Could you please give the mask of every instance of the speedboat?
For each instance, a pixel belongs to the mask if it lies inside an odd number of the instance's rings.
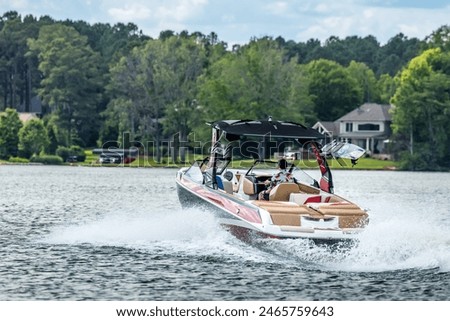
[[[368,212],[356,204],[334,193],[332,175],[327,161],[331,156],[341,162],[348,158],[353,164],[365,153],[364,149],[352,144],[334,141],[323,146],[319,143],[325,138],[316,130],[297,123],[269,119],[267,120],[222,120],[211,123],[212,135],[210,155],[204,159],[195,161],[191,166],[182,168],[177,172],[176,179],[178,197],[183,208],[201,207],[214,214],[220,223],[238,237],[247,238],[251,236],[274,238],[301,238],[328,242],[352,240],[368,225]],[[294,182],[281,183],[271,189],[268,200],[259,200],[257,195],[267,187],[265,183],[276,172],[277,157],[283,157],[285,148],[300,150],[313,157],[301,157],[292,161],[289,165],[288,170],[294,178]],[[308,167],[308,172],[313,168],[320,170],[320,179],[314,179],[301,167]]]

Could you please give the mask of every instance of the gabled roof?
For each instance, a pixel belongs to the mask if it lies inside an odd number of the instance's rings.
[[[391,121],[391,116],[389,110],[393,107],[390,105],[383,105],[371,103],[366,103],[359,107],[355,109],[337,120],[337,122],[350,121]]]
[[[318,121],[312,128],[319,130],[319,127],[321,127],[327,131],[328,133],[337,134],[339,133],[339,127],[338,123],[329,121]]]

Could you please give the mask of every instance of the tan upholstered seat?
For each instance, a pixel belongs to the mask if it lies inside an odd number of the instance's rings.
[[[246,177],[245,177],[243,181],[243,190],[244,194],[248,195],[252,195],[256,194],[256,193],[253,182],[251,181]]]
[[[281,183],[275,187],[270,191],[269,198],[270,201],[289,201],[290,194],[293,193],[298,193],[300,192],[299,187],[296,183]]]
[[[233,194],[233,183],[227,180],[223,180],[223,187],[224,191],[228,193],[229,194]]]

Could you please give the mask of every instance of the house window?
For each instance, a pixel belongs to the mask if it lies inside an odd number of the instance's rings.
[[[353,123],[346,123],[346,132],[352,132],[353,130]]]
[[[367,124],[362,124],[358,125],[358,131],[379,131],[380,129],[380,125],[378,124],[365,123]]]

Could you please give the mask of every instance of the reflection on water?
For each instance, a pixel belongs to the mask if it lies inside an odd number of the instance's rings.
[[[334,172],[336,192],[370,209],[371,219],[368,229],[360,238],[357,246],[341,251],[322,246],[316,246],[305,240],[258,240],[250,244],[241,242],[219,227],[211,215],[200,210],[181,211],[177,198],[174,181],[176,169],[156,169],[2,166],[0,172],[4,187],[0,193],[0,253],[4,259],[0,263],[0,299],[77,299],[100,300],[104,299],[221,300],[248,299],[285,300],[421,300],[425,299],[444,300],[450,296],[450,218],[449,213],[450,173],[429,173],[338,171]]]

